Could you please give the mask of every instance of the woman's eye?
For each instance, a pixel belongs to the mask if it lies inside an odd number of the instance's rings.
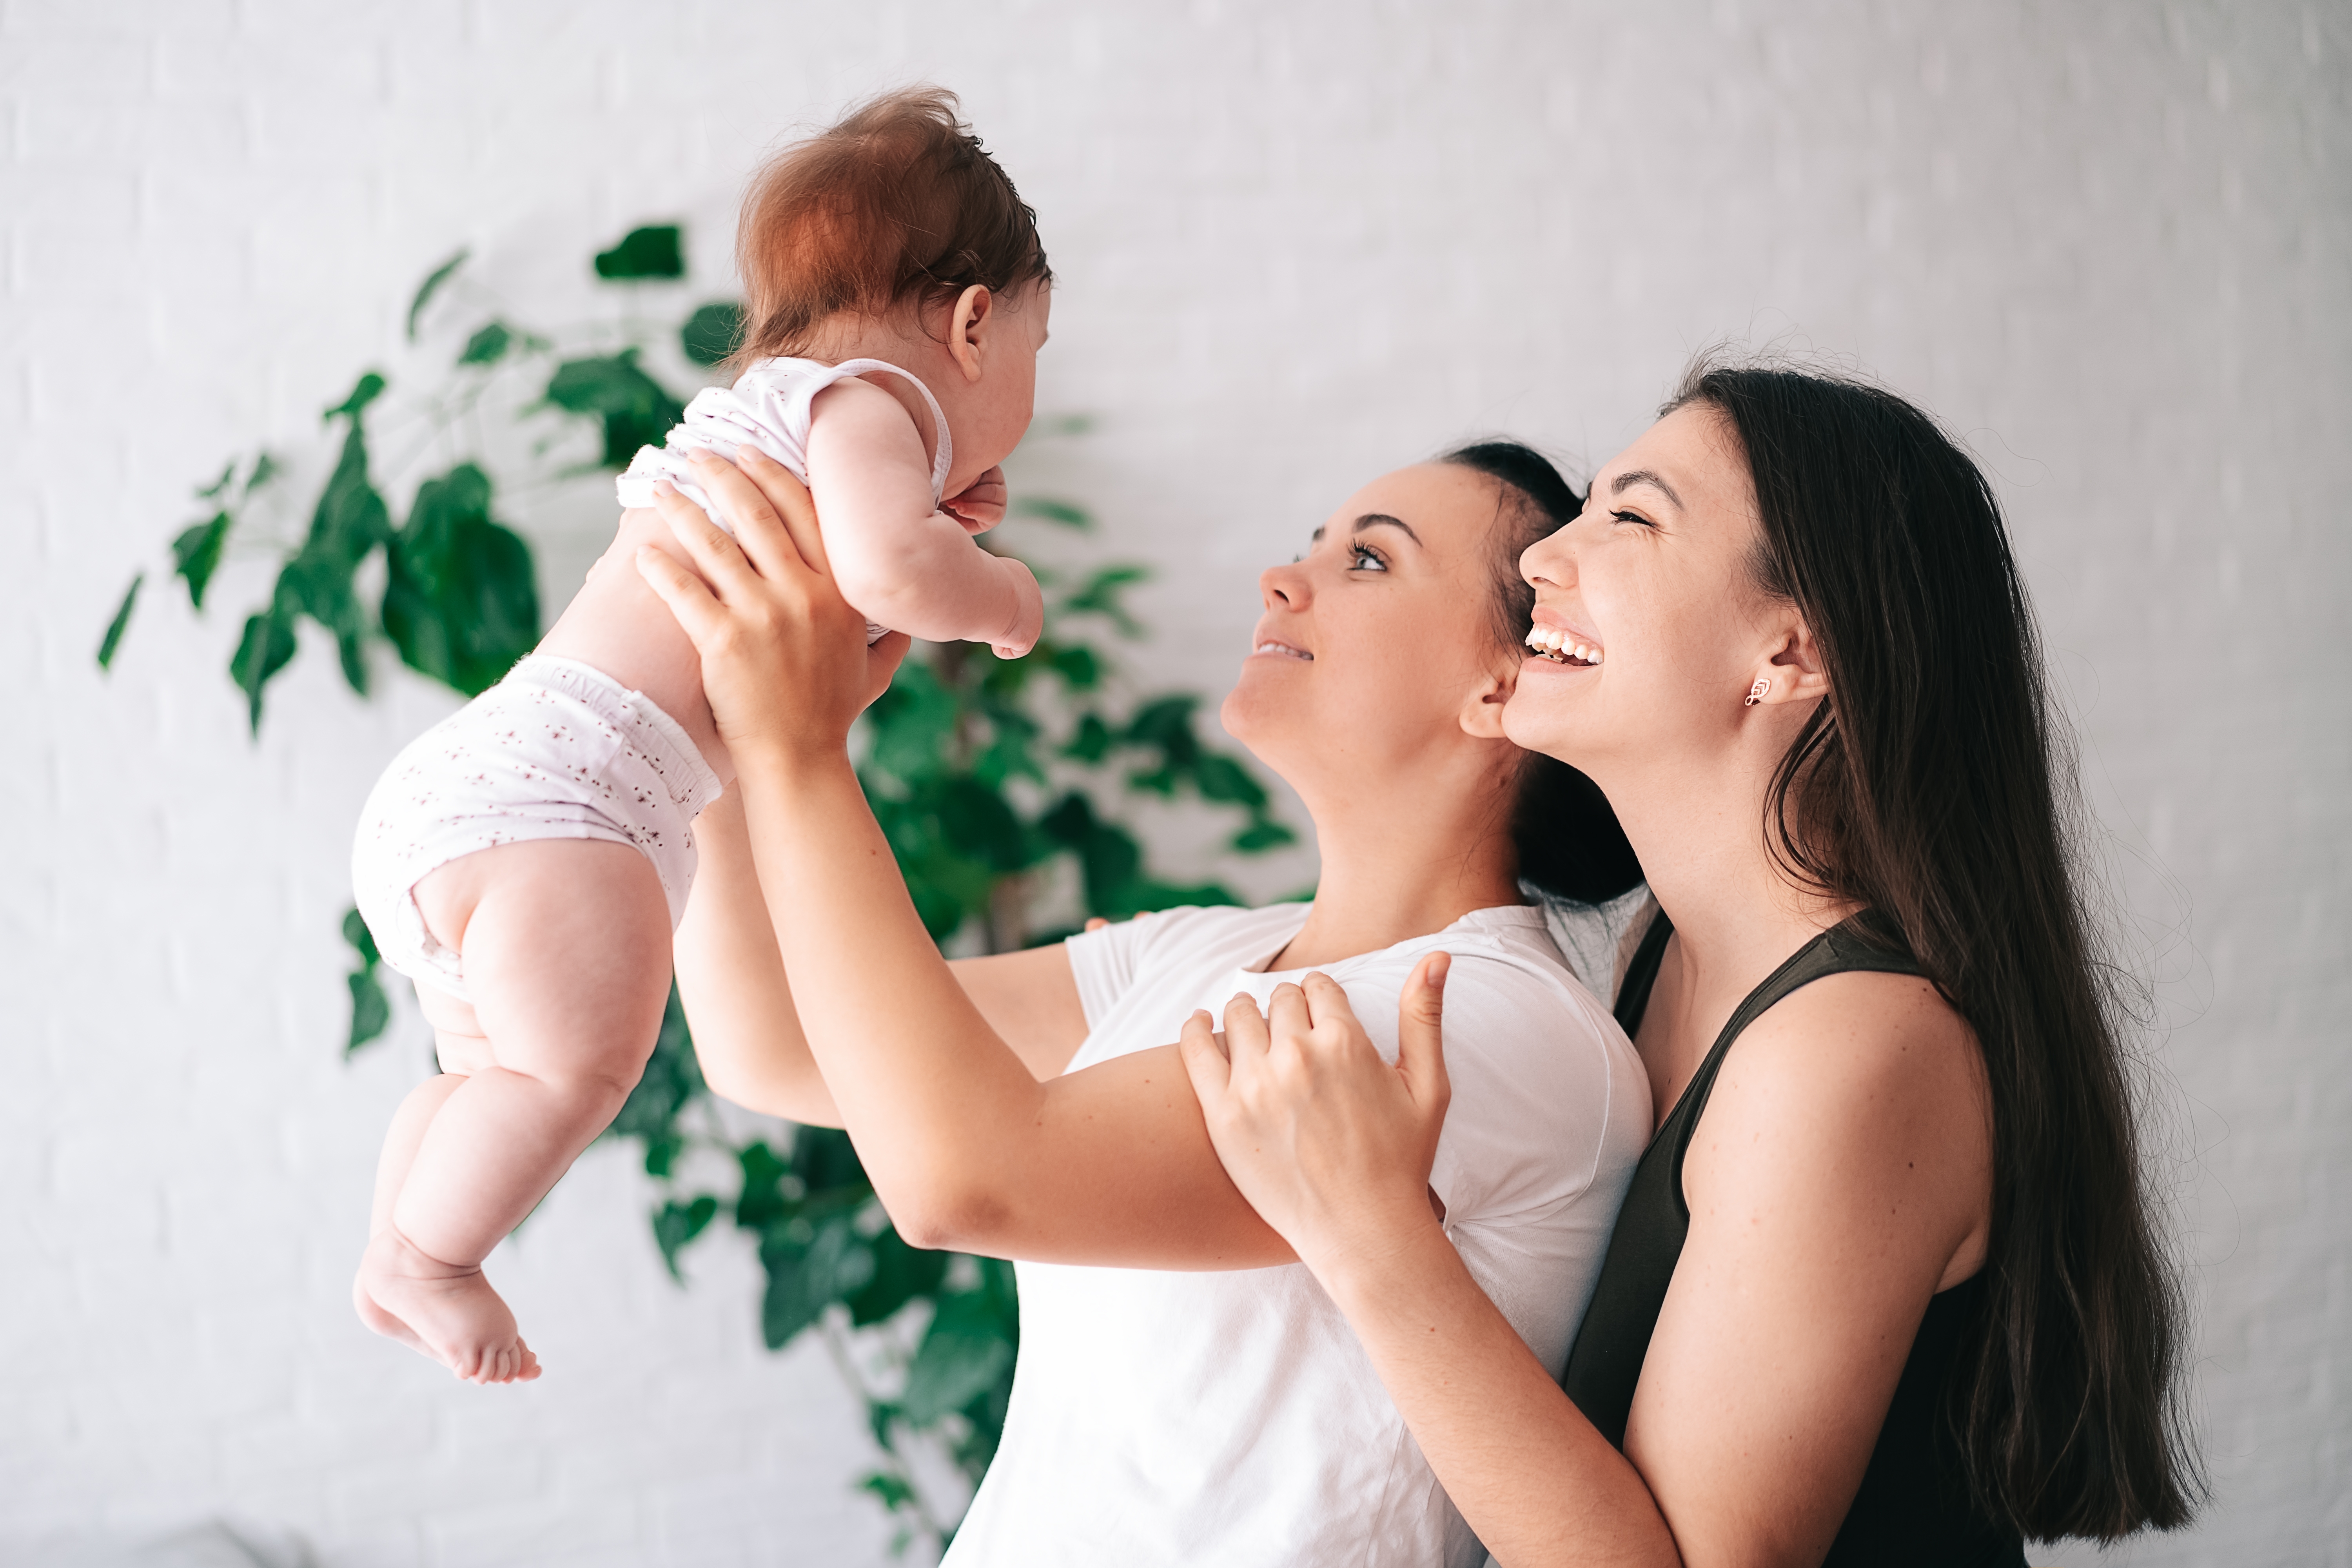
[[[1650,520],[1636,512],[1621,510],[1611,512],[1612,521],[1634,524],[1644,527],[1654,526]]]
[[[1352,565],[1351,569],[1384,572],[1388,569],[1384,559],[1375,551],[1365,545],[1358,544],[1351,547]]]

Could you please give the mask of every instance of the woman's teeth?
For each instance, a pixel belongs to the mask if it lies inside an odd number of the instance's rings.
[[[1559,628],[1537,626],[1531,628],[1526,638],[1527,644],[1535,653],[1554,662],[1590,667],[1603,663],[1602,649],[1578,641]]]
[[[1254,651],[1259,654],[1271,654],[1311,662],[1314,657],[1305,650],[1276,641],[1269,640],[1257,644]]]

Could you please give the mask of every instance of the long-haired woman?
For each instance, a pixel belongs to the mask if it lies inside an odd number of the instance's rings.
[[[1445,1487],[1501,1563],[2019,1564],[2023,1539],[2116,1536],[2187,1519],[2198,1483],[2177,1423],[2181,1314],[2144,1187],[2116,1012],[2070,861],[2065,780],[2024,593],[1994,499],[1976,466],[1923,412],[1881,389],[1787,369],[1700,363],[1649,431],[1598,474],[1581,516],[1522,558],[1537,595],[1528,659],[1505,715],[1507,734],[1589,773],[1614,804],[1663,910],[1624,974],[1616,1009],[1644,1062],[1657,1118],[1561,1384],[1527,1356],[1416,1205],[1446,1095],[1438,1037],[1444,958],[1426,960],[1403,998],[1399,1068],[1370,1051],[1343,996],[1318,979],[1228,1008],[1224,1052],[1202,1016],[1187,1030],[1186,1058],[1226,1168],[1345,1311]]]

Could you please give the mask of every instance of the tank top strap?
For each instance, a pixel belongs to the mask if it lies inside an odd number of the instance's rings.
[[[1655,1141],[1673,1148],[1671,1194],[1676,1208],[1687,1217],[1682,1178],[1684,1156],[1731,1045],[1764,1013],[1793,993],[1820,979],[1840,973],[1870,972],[1917,975],[1924,973],[1891,925],[1873,910],[1864,910],[1809,941],[1747,995],[1726,1024],[1660,1128]],[[1630,1037],[1637,1032],[1670,929],[1663,911],[1638,950],[1621,994],[1619,1020]]]

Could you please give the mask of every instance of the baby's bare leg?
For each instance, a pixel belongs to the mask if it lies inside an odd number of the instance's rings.
[[[360,1290],[463,1378],[502,1383],[537,1371],[506,1308],[480,1275],[480,1259],[525,1216],[590,1141],[608,1124],[635,1084],[654,1042],[668,987],[670,935],[667,904],[650,862],[632,848],[596,840],[541,840],[500,847],[451,863],[417,888],[418,903],[437,940],[461,952],[473,1012],[488,1053],[432,1107],[362,1269]],[[387,1142],[384,1174],[394,1176],[395,1145]]]

